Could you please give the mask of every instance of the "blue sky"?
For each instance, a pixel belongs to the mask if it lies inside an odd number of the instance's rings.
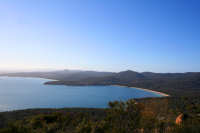
[[[170,72],[177,72],[200,71],[200,2],[196,0],[121,0],[0,0],[0,69],[5,70],[59,69],[79,69],[88,70],[111,71],[120,71],[130,69],[137,71]]]

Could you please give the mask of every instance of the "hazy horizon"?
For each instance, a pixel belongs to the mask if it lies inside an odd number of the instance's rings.
[[[167,72],[169,71],[164,72],[160,72],[148,71],[138,71],[131,69],[124,69],[119,71],[115,71],[101,70],[96,70],[92,69],[94,70],[86,69],[20,69],[16,70],[12,69],[13,70],[0,69],[0,74],[7,73],[13,73],[17,72],[15,73],[22,72],[47,72],[62,71],[67,71],[65,70],[72,71],[87,71],[102,72],[109,72],[113,73],[111,72],[115,73],[127,71],[133,71],[141,73],[147,72],[158,73],[183,73],[196,72],[200,72],[200,71],[194,71],[178,72],[169,72],[171,71]]]
[[[196,1],[175,1],[171,0],[167,1],[152,0],[146,1],[135,1],[129,0],[125,1],[107,0],[98,1],[88,0],[83,1],[65,0],[56,1],[24,0],[2,0],[0,3],[0,37],[0,61],[1,59],[0,71],[30,71],[45,70],[43,71],[68,69],[81,70],[85,70],[106,71],[117,72],[126,70],[130,70],[142,72],[148,71],[153,72],[171,73],[178,72],[200,72],[200,64],[199,60],[200,54],[200,7],[199,9],[200,2]]]

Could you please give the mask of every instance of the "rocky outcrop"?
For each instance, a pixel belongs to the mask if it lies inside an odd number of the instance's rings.
[[[183,120],[183,114],[180,114],[176,119],[175,123],[178,125],[182,125],[181,124]]]
[[[178,125],[181,125],[184,121],[188,120],[189,116],[187,114],[183,114],[183,113],[179,115],[178,114],[178,118],[177,116],[175,123]],[[190,117],[191,117],[191,116],[190,115]]]

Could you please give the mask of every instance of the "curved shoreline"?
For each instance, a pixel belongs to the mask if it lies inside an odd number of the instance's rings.
[[[135,87],[131,87],[123,85],[110,85],[112,86],[116,86],[125,87],[137,89],[146,91],[155,93],[165,97],[169,97],[171,95],[161,92],[148,89]],[[49,80],[54,81],[60,81],[58,80],[47,78],[37,77],[33,77],[19,76],[0,76],[1,77],[17,77],[21,78],[19,77],[24,78],[36,78]]]
[[[116,86],[125,87],[137,89],[146,91],[155,93],[160,95],[164,97],[169,97],[171,95],[161,92],[148,89],[140,88],[136,87],[132,87],[120,85],[113,85],[111,86]]]

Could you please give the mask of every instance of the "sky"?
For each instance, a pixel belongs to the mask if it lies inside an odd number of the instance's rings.
[[[121,71],[130,69],[141,72],[145,71],[160,72],[191,72],[200,71],[200,1],[196,0],[0,0],[0,70],[43,70],[66,69],[96,70],[101,71]]]

